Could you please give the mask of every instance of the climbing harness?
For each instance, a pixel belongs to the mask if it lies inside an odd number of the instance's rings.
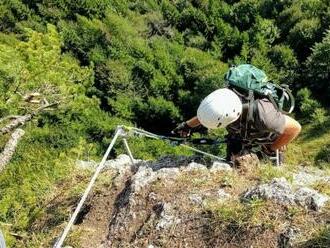
[[[72,226],[75,222],[78,215],[98,176],[104,167],[106,161],[118,138],[122,138],[124,146],[132,164],[136,163],[130,149],[127,141],[127,137],[136,136],[142,137],[146,137],[159,140],[167,140],[171,142],[177,142],[177,146],[178,145],[195,152],[199,153],[217,160],[226,161],[226,159],[200,150],[190,146],[186,144],[184,139],[157,135],[139,128],[123,126],[117,126],[112,140],[95,172],[88,185],[76,208],[69,221],[62,233],[52,248],[61,248]],[[200,144],[213,141],[213,142],[224,143],[223,141],[216,141],[208,139],[197,139],[193,142]]]

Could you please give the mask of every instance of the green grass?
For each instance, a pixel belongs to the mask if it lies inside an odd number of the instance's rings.
[[[329,151],[330,143],[330,119],[321,125],[323,126],[310,124],[303,126],[302,132],[294,143],[290,145],[286,154],[286,159],[287,163],[294,164],[308,165],[317,166],[321,168],[330,168],[330,149]]]
[[[315,247],[320,248],[328,248],[330,243],[330,226],[322,228],[318,233],[315,233],[315,237],[300,245],[297,247],[302,248],[311,248]]]
[[[330,186],[329,182],[324,181],[320,181],[315,183],[312,185],[312,188],[320,192],[321,193],[325,194],[329,196],[330,196]]]
[[[287,172],[290,170],[290,167],[286,166],[285,168],[281,167],[276,167],[270,164],[266,164],[258,167],[255,174],[262,183],[266,183],[271,181],[274,178],[278,178],[282,177],[286,178],[289,182],[292,182],[293,179],[291,174]]]
[[[77,159],[87,160],[97,158],[97,152],[96,145],[88,142],[73,131],[69,138],[75,135],[73,145],[66,143],[67,136],[63,135],[58,135],[56,141],[51,139],[62,129],[54,129],[52,138],[46,130],[28,125],[25,129],[26,133],[18,146],[13,158],[0,175],[0,227],[4,232],[8,247],[44,247],[50,244],[45,242],[51,239],[54,231],[58,225],[68,218],[71,207],[86,186],[92,172],[76,170],[74,164]]]

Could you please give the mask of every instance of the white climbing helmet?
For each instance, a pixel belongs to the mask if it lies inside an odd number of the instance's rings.
[[[242,103],[239,97],[232,91],[226,88],[222,88],[224,89],[219,89],[215,91],[210,94],[205,98],[203,100],[198,108],[197,113],[197,117],[201,124],[206,127],[210,129],[220,128],[221,127],[225,127],[239,118],[242,112]]]

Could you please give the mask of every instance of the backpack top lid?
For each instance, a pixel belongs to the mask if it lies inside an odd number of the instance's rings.
[[[260,91],[267,83],[269,81],[265,72],[250,64],[242,64],[240,65],[231,67],[227,73],[225,75],[225,80],[228,81],[229,85],[235,86],[246,90]]]

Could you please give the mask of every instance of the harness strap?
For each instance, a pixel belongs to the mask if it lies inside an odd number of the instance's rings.
[[[269,95],[267,96],[270,101],[278,111],[282,111],[280,110],[280,106],[278,106],[278,105],[271,94],[267,94]]]
[[[247,110],[245,110],[245,124],[243,129],[241,133],[242,133],[244,138],[247,139],[248,137],[248,132],[251,128],[254,120],[253,121],[254,103],[254,94],[252,90],[249,90],[249,94],[247,100],[249,101],[245,104],[243,104],[243,111],[247,106]],[[243,119],[244,118],[240,119],[243,120]],[[242,125],[241,125],[242,127],[244,126]]]
[[[255,105],[254,100],[254,94],[252,90],[249,90],[248,102],[249,106],[248,111],[247,122],[249,123],[253,122],[253,117],[254,103]]]

